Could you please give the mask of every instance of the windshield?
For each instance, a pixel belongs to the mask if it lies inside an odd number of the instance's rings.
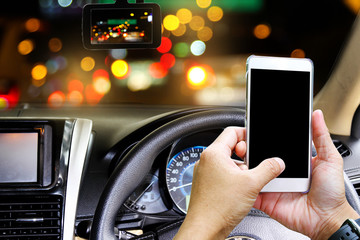
[[[245,68],[246,58],[251,54],[293,57],[306,57],[313,60],[315,69],[314,95],[318,92],[327,80],[340,50],[345,44],[359,7],[356,1],[347,0],[339,1],[318,1],[214,0],[162,0],[144,1],[158,3],[162,11],[162,45],[156,49],[128,50],[124,49],[110,50],[87,50],[83,47],[81,23],[82,9],[86,3],[115,3],[113,1],[57,0],[26,0],[22,1],[10,1],[1,7],[0,24],[0,109],[10,109],[26,103],[34,104],[41,103],[53,108],[68,106],[76,106],[123,103],[203,105],[223,105],[240,106],[245,104]],[[128,35],[136,40],[139,36],[132,34]]]

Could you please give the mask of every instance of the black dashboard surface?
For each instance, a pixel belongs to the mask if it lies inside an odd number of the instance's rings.
[[[83,221],[92,220],[99,198],[112,171],[124,155],[140,140],[159,127],[173,120],[189,114],[215,109],[219,107],[203,107],[197,108],[182,106],[157,106],[135,105],[108,105],[96,107],[66,108],[57,110],[39,107],[29,107],[0,113],[0,118],[27,119],[38,118],[45,119],[82,118],[92,120],[93,124],[91,143],[87,158],[80,190],[76,217],[77,224]],[[117,221],[117,226],[124,229],[139,228],[144,228],[184,217],[184,212],[173,201],[169,195],[169,190],[166,186],[165,171],[167,165],[172,157],[176,157],[181,151],[190,149],[194,147],[205,147],[211,143],[221,131],[221,129],[215,129],[206,133],[194,134],[178,141],[159,154],[149,175],[145,177],[145,183],[134,193],[120,210]],[[343,154],[346,170],[355,187],[359,187],[359,166],[360,144],[356,137],[332,136],[339,150]],[[148,203],[153,199],[152,205]]]
[[[169,106],[163,107],[155,106],[133,105],[122,105],[120,106],[107,106],[83,108],[67,108],[57,110],[39,107],[34,107],[23,109],[15,109],[9,112],[0,112],[0,117],[6,117],[26,119],[38,118],[49,119],[83,118],[93,120],[93,125],[91,147],[87,159],[81,187],[79,197],[77,212],[78,221],[87,220],[92,218],[102,191],[112,171],[119,160],[133,145],[155,129],[168,122],[182,116],[215,108],[211,107],[193,108],[181,106]],[[164,164],[168,157],[169,152],[165,152],[160,158],[158,165]],[[169,215],[182,216],[181,211],[175,214],[171,213]],[[217,136],[213,135],[208,141],[207,145]],[[124,208],[124,212],[128,212],[128,209]],[[167,205],[170,211],[172,206]],[[139,213],[139,211],[134,212]]]

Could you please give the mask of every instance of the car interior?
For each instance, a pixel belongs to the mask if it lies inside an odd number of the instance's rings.
[[[0,11],[0,239],[18,240],[87,239],[173,239],[187,213],[194,167],[204,149],[228,126],[245,127],[246,58],[253,54],[288,57],[309,58],[314,62],[315,73],[313,109],[322,109],[334,143],[344,161],[346,196],[353,208],[360,213],[360,45],[360,20],[357,14],[360,8],[358,1],[311,1],[225,0],[141,1],[83,0],[29,0],[8,2]],[[234,229],[228,239],[265,239],[271,233],[275,239],[309,239],[286,228],[254,208],[242,223]]]

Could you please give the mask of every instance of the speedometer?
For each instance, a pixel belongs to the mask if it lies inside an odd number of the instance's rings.
[[[190,197],[193,175],[193,171],[195,163],[200,159],[200,155],[206,147],[202,146],[197,146],[195,147],[187,148],[174,155],[168,162],[166,170],[166,181],[169,193],[172,199],[175,204],[183,213],[187,212]]]

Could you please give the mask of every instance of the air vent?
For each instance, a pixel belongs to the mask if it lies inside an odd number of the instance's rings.
[[[350,155],[351,154],[349,148],[341,142],[337,140],[334,140],[333,142],[336,147],[338,151],[341,155],[342,157],[346,157]]]
[[[61,239],[62,200],[62,196],[0,196],[0,240],[54,240]]]

